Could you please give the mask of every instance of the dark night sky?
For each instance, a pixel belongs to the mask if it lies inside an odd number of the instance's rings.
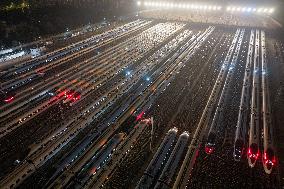
[[[284,0],[166,0],[169,1],[175,1],[190,2],[194,2],[198,3],[203,2],[213,3],[228,4],[237,5],[239,4],[245,6],[245,5],[250,6],[268,6],[275,7],[275,16],[279,19],[277,20],[282,20],[284,24],[284,12],[281,10],[284,10]],[[0,0],[0,6],[3,7],[6,5],[10,5],[11,2],[16,3],[20,3],[24,1],[29,2],[30,2],[31,7],[33,7],[33,3],[31,2],[37,2],[37,0]],[[81,1],[79,2],[84,2],[84,0],[69,0],[69,2],[75,1],[76,2]],[[41,0],[41,2],[44,1],[51,1],[53,2],[57,0],[55,0]],[[130,2],[137,1],[135,0],[128,0]],[[58,0],[59,1],[63,2],[65,0]],[[100,0],[92,0],[94,1],[102,1]],[[162,0],[155,0],[158,1],[164,1]],[[41,3],[41,5],[43,4],[45,3]],[[87,0],[90,1],[92,1],[91,0]]]

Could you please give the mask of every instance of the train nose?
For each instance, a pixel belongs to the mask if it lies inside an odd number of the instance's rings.
[[[241,159],[242,154],[241,151],[236,149],[234,152],[234,160],[236,161],[240,161]]]
[[[238,140],[235,142],[234,149],[234,155],[233,153],[234,157],[235,162],[236,161],[240,161],[243,155],[245,149],[244,146],[244,142],[242,140]]]
[[[272,172],[273,166],[274,166],[276,161],[275,159],[276,159],[274,155],[274,151],[270,149],[269,149],[264,153],[263,158],[263,163],[264,169],[267,174],[270,174]]]
[[[250,167],[254,167],[257,159],[257,154],[251,154],[249,157],[249,163]]]
[[[266,160],[263,165],[264,165],[264,169],[267,174],[271,174],[271,173],[273,169],[274,164],[273,160]]]
[[[250,167],[254,167],[257,160],[259,156],[259,152],[258,148],[256,144],[252,144],[248,150],[248,155],[247,153],[248,158],[248,162]]]

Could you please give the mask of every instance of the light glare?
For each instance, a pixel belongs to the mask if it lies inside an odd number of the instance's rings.
[[[274,9],[272,8],[267,7],[263,8],[263,7],[258,8],[248,7],[240,7],[228,6],[227,8],[226,6],[226,11],[235,12],[233,11],[244,12],[250,12],[248,13],[252,12],[263,13],[269,14],[274,12]],[[217,7],[217,10],[219,10],[222,8],[219,9],[219,7]],[[215,10],[215,6],[214,5],[213,10]]]
[[[184,9],[192,9],[209,11],[213,10],[214,11],[218,11],[222,10],[222,6],[206,4],[201,4],[181,3],[168,2],[156,1],[142,1],[140,0],[136,2],[137,6],[141,6],[143,4],[144,6],[157,7]],[[242,12],[246,12],[251,13],[255,12],[260,13],[270,14],[274,12],[274,8],[270,7],[258,7],[260,8],[254,7],[232,6],[227,6],[225,10],[229,12],[235,12],[233,11]]]
[[[271,9],[270,8],[268,12],[270,13],[273,13],[274,11],[274,9],[272,8]]]
[[[264,10],[261,8],[260,8],[256,11],[259,13],[260,13]]]

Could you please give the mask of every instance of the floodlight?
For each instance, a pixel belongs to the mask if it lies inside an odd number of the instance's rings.
[[[233,6],[232,11],[235,11],[236,9],[236,7],[234,7]]]
[[[244,7],[240,10],[243,12],[245,12],[246,8],[247,7]]]
[[[251,12],[252,8],[248,7],[250,8],[247,8],[247,12]]]
[[[239,7],[238,6],[237,11],[240,11],[242,9]]]
[[[263,8],[260,8],[256,10],[258,11],[256,12],[261,13],[263,10]]]
[[[227,9],[227,11],[231,11],[231,7],[227,7],[226,11]]]
[[[215,6],[213,6],[213,10],[216,10],[218,8]]]
[[[218,5],[217,10],[221,10],[221,8],[223,7],[219,6]]]
[[[139,6],[141,6],[141,1],[138,1],[137,4]]]
[[[275,12],[274,11],[274,8],[270,8],[268,12],[271,13]]]
[[[267,11],[268,13],[268,9],[266,8],[262,11],[266,13]]]
[[[258,9],[254,8],[252,10],[253,12],[257,12],[255,11]]]
[[[211,10],[212,8],[212,6],[209,6],[208,9]]]

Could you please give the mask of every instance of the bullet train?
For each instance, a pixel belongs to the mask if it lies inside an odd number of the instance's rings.
[[[214,90],[214,96],[216,96],[220,93],[219,92],[217,93],[216,91],[220,91],[222,86],[221,84],[225,79],[225,78],[229,64],[229,62],[234,51],[235,43],[236,45],[237,41],[240,31],[240,29],[237,29],[234,38],[227,54],[224,62],[221,68],[219,75],[217,79],[218,83],[214,85],[218,86],[217,87],[216,90]],[[211,154],[214,151],[215,147],[216,134],[212,132],[210,132],[210,130],[212,131],[211,126],[210,129],[207,137],[207,141],[205,147],[205,151],[207,154]]]
[[[171,154],[169,159],[166,164],[165,167],[159,177],[158,181],[155,186],[154,189],[168,189],[172,188],[172,186],[175,180],[175,173],[179,170],[179,166],[183,159],[187,148],[189,139],[189,135],[188,132],[184,131],[180,136]]]
[[[211,125],[209,131],[206,144],[205,145],[205,151],[208,155],[214,152],[218,138],[220,130],[223,130],[222,125],[224,118],[224,112],[223,110],[225,106],[228,97],[229,91],[229,87],[231,83],[234,73],[234,69],[237,63],[240,50],[245,30],[243,29],[240,33],[238,40],[236,44],[235,51],[233,47],[229,57],[227,55],[226,59],[228,60],[228,65],[229,67],[227,75],[222,79],[224,80],[225,79],[219,99]],[[232,57],[231,61],[229,61],[231,56],[233,56]]]
[[[168,131],[168,132],[163,141],[159,147],[151,161],[136,187],[136,189],[142,189],[149,188],[153,187],[154,181],[157,176],[159,176],[158,174],[164,167],[169,157],[175,143],[177,132],[177,128],[173,128]]]
[[[108,145],[104,146],[102,150],[93,158],[91,163],[90,168],[89,174],[95,174],[102,166],[106,162],[110,155],[115,149],[119,143],[123,140],[126,135],[124,133],[120,133],[116,135],[106,144]]]
[[[254,61],[253,78],[252,92],[251,99],[251,104],[250,123],[249,140],[249,144],[247,154],[248,162],[250,167],[254,167],[260,155],[259,145],[260,135],[260,110],[259,112],[260,106],[260,71],[259,50],[259,39],[260,37],[259,30],[256,30],[255,41]]]
[[[268,82],[267,71],[266,49],[265,46],[265,35],[264,31],[261,31],[261,41],[262,63],[262,80],[261,84],[262,92],[262,105],[263,137],[263,151],[262,160],[264,169],[267,174],[271,174],[271,173],[276,162],[275,149],[273,138],[273,127],[271,119],[271,113],[270,106]]]
[[[247,126],[249,122],[248,116],[250,111],[249,109],[250,103],[251,78],[251,76],[252,68],[251,70],[253,54],[254,40],[254,30],[251,30],[249,48],[248,46],[248,51],[245,70],[245,74],[244,76],[242,89],[240,106],[238,115],[238,119],[237,123],[236,130],[234,145],[234,149],[233,156],[235,161],[240,161],[241,158],[244,153],[246,145],[247,135]]]
[[[32,74],[28,77],[21,79],[18,80],[7,85],[3,87],[3,89],[8,90],[15,90],[26,85],[35,80],[43,77],[45,73],[44,72],[38,73],[40,72],[36,72]]]

